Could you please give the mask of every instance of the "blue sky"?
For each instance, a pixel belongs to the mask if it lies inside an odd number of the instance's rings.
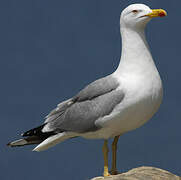
[[[146,124],[142,127],[134,131],[127,133],[120,138],[118,146],[118,168],[121,173],[131,169],[142,165],[159,167],[163,169],[168,170],[178,175],[181,175],[180,164],[181,159],[180,155],[181,149],[180,137],[181,117],[180,103],[181,95],[181,86],[180,79],[181,75],[180,34],[181,30],[180,11],[181,1],[157,0],[152,1],[146,0],[135,1],[119,0],[88,0],[55,0],[51,1],[45,0],[31,0],[27,1],[21,0],[7,0],[0,3],[0,72],[1,90],[0,97],[1,101],[0,105],[1,113],[0,150],[1,156],[0,167],[1,171],[0,175],[0,179],[7,180],[14,178],[21,180],[43,179],[45,180],[52,179],[81,180],[101,175],[103,171],[102,140],[87,140],[79,138],[72,139],[62,143],[44,152],[38,153],[32,152],[33,146],[18,148],[9,148],[5,146],[6,143],[20,137],[19,135],[24,131],[39,125],[44,121],[44,117],[60,102],[74,95],[86,85],[94,80],[109,74],[115,70],[119,62],[121,52],[121,48],[119,28],[119,17],[122,10],[128,5],[134,3],[144,3],[153,8],[162,8],[168,11],[168,16],[164,18],[157,18],[152,20],[148,25],[146,34],[151,51],[163,81],[164,89],[164,100],[158,113]]]

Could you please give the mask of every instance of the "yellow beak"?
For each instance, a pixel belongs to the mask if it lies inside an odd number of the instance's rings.
[[[144,15],[150,17],[150,18],[157,17],[162,17],[167,16],[167,12],[165,10],[161,9],[153,9],[151,13]]]

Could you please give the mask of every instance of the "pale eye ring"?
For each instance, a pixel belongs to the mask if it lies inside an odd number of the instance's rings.
[[[140,12],[137,10],[133,10],[132,12],[136,14],[136,13]]]

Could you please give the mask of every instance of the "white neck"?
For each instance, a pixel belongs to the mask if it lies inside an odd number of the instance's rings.
[[[127,27],[123,26],[122,28],[121,26],[122,45],[122,53],[120,63],[115,73],[119,75],[125,73],[132,73],[130,72],[137,73],[142,73],[147,69],[151,67],[152,68],[156,69],[155,65],[152,58],[148,45],[145,38],[144,28],[136,29],[131,29]]]

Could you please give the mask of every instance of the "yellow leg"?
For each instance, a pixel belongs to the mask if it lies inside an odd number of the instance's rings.
[[[104,177],[109,176],[110,175],[108,171],[108,151],[109,153],[108,144],[107,146],[108,141],[106,139],[104,142],[103,148],[102,151],[103,149],[104,161]]]
[[[111,174],[114,175],[118,174],[118,172],[116,166],[116,161],[117,147],[118,140],[120,136],[116,136],[114,139],[113,143],[112,144],[112,165]]]

